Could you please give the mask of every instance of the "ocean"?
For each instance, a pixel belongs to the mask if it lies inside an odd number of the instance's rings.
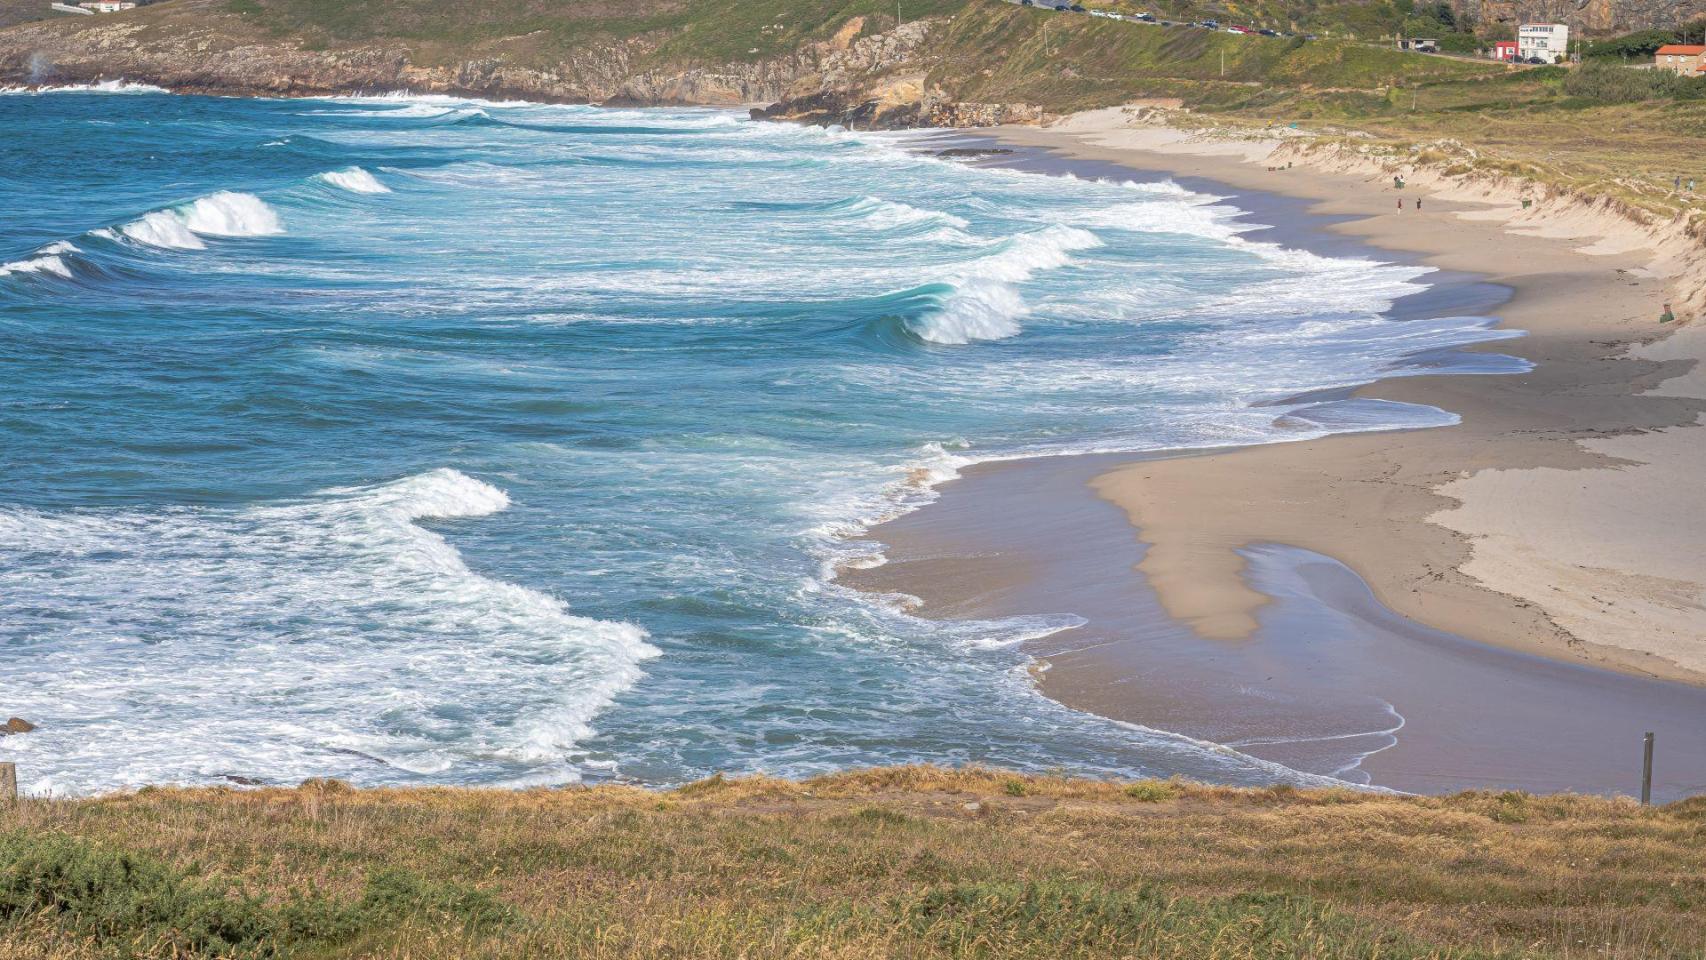
[[[87,793],[152,783],[290,782],[325,775],[364,784],[678,783],[718,772],[790,775],[913,761],[1264,783],[1308,778],[1227,748],[1071,711],[1034,691],[1023,642],[1079,623],[1070,613],[987,622],[937,622],[909,616],[904,598],[866,596],[836,584],[836,566],[882,562],[858,532],[936,497],[935,485],[975,461],[1090,452],[1175,450],[1304,439],[1338,431],[1451,424],[1447,411],[1320,393],[1431,366],[1412,358],[1507,335],[1481,316],[1394,316],[1392,303],[1428,289],[1427,267],[1309,253],[1244,236],[1258,225],[1224,199],[1162,180],[1044,176],[941,155],[928,136],[761,124],[724,110],[609,109],[410,96],[284,100],[190,97],[113,83],[96,88],[0,95],[0,710],[41,728],[0,742],[31,793]]]

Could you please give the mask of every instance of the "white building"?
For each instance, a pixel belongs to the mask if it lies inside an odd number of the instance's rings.
[[[1532,58],[1538,58],[1547,63],[1558,63],[1567,60],[1569,28],[1566,24],[1544,23],[1522,24],[1518,29],[1517,52],[1519,60],[1526,61]]]
[[[78,6],[96,13],[112,13],[135,8],[137,4],[128,0],[85,0],[85,2],[79,2]]]

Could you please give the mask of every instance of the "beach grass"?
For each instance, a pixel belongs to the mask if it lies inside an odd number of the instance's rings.
[[[557,790],[355,789],[330,781],[290,789],[157,789],[84,800],[26,800],[0,815],[0,956],[32,960],[116,957],[1221,957],[1689,957],[1706,949],[1706,797],[1655,809],[1598,797],[1476,793],[1424,799],[1350,790],[1234,789],[1167,781],[1114,783],[993,771],[903,767],[837,774],[806,781],[714,778],[662,793],[621,786]]]

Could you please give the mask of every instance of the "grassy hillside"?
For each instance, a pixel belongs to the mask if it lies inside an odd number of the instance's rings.
[[[16,24],[46,19],[52,16],[58,16],[50,11],[49,0],[0,0],[0,29]]]
[[[1388,86],[1503,76],[1504,68],[1492,63],[1413,55],[1361,43],[1240,36],[1197,29],[1137,25],[985,2],[974,7],[947,26],[941,44],[944,58],[931,77],[965,100],[999,101],[1018,100],[1044,104],[1056,112],[1119,104],[1142,95],[1177,95],[1182,89],[1206,103],[1217,100],[1216,87],[1248,99],[1285,91],[1350,89],[1372,91]]]
[[[842,774],[805,782],[711,780],[663,794],[618,787],[556,791],[354,791],[332,782],[291,790],[159,790],[86,801],[28,801],[0,814],[0,955],[25,960],[119,957],[1038,957],[1294,958],[1693,957],[1706,948],[1706,800],[1653,809],[1598,798],[1473,794],[1449,798],[1398,798],[1344,791],[1239,790],[1154,782],[1123,785],[918,767]]]
[[[896,4],[887,0],[631,0],[520,0],[494,4],[472,0],[221,0],[226,12],[242,15],[277,36],[299,36],[326,46],[353,45],[376,40],[399,40],[465,47],[508,38],[530,38],[540,53],[568,54],[590,42],[648,36],[666,40],[662,55],[697,59],[712,63],[773,57],[813,40],[825,39],[852,17],[869,16],[872,30],[894,27]],[[965,0],[903,0],[904,15],[913,18],[956,12],[965,6]]]

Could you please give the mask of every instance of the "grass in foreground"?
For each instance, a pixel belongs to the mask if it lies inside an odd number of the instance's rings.
[[[1654,809],[1598,798],[1507,794],[1408,799],[1347,791],[1241,790],[1152,781],[1129,785],[931,768],[890,768],[796,782],[714,779],[662,794],[615,786],[584,790],[351,790],[335,782],[255,791],[164,789],[83,801],[28,801],[0,814],[0,956],[30,960],[115,957],[1322,957],[1698,957],[1706,947],[1706,798]]]

